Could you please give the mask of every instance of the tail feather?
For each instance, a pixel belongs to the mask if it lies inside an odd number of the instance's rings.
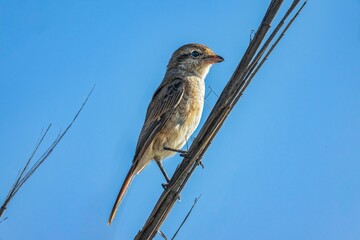
[[[135,175],[134,170],[134,164],[130,169],[122,185],[115,202],[109,217],[108,221],[108,225],[110,225],[114,218],[117,211],[118,207],[122,200],[125,194],[133,179]]]

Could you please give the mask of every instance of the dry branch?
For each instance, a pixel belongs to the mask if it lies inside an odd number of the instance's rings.
[[[145,240],[152,239],[156,234],[169,213],[181,191],[184,187],[194,170],[198,165],[204,154],[227,117],[258,70],[262,65],[278,42],[279,42],[285,32],[306,3],[306,0],[303,5],[287,25],[281,36],[279,36],[268,52],[265,54],[268,47],[289,16],[298,4],[299,0],[294,1],[280,22],[262,46],[260,50],[259,49],[267,34],[271,24],[284,0],[272,0],[266,13],[256,33],[233,75],[227,84],[210,114],[200,131],[198,135],[193,142],[187,154],[175,172],[167,187],[163,192],[142,229],[135,237],[136,240]]]
[[[40,139],[36,145],[34,149],[27,162],[14,183],[3,203],[0,209],[0,218],[7,208],[7,206],[12,199],[18,191],[23,185],[33,174],[40,166],[50,155],[58,144],[62,139],[71,127],[79,115],[89,98],[95,87],[95,85],[87,96],[82,105],[70,123],[63,132],[59,134],[53,142],[47,149],[39,158],[33,165],[30,169],[28,169],[29,165],[48,132],[51,127],[51,123],[47,128],[43,134],[41,134]]]

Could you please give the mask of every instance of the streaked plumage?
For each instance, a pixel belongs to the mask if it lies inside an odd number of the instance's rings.
[[[159,162],[166,158],[175,155],[174,151],[164,150],[164,146],[175,149],[181,149],[199,124],[203,108],[205,88],[204,80],[212,64],[223,61],[223,58],[217,55],[206,46],[199,44],[188,44],[181,47],[174,52],[168,64],[166,73],[164,79],[156,90],[148,107],[144,124],[140,133],[132,165],[124,181],[110,215],[108,225],[112,222],[118,207],[130,184],[135,175],[141,172],[146,165],[152,160]]]

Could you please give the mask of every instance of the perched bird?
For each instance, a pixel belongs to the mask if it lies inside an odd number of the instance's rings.
[[[155,92],[148,107],[144,123],[139,137],[131,167],[122,185],[111,212],[108,222],[110,225],[115,215],[118,207],[135,175],[141,172],[144,168],[151,160],[155,160],[161,171],[169,183],[169,179],[162,165],[162,160],[173,155],[177,152],[186,152],[180,150],[185,144],[198,125],[202,114],[203,109],[205,88],[204,80],[212,64],[222,62],[224,59],[215,53],[205,45],[197,44],[188,44],[181,47],[174,52],[167,66],[167,70],[164,78],[160,85]]]

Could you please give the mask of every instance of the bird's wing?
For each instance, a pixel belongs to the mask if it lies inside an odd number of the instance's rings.
[[[176,108],[180,102],[183,97],[185,88],[184,79],[176,78],[169,83],[165,83],[161,84],[155,92],[150,103],[148,107],[144,124],[139,137],[134,157],[133,164],[136,164],[141,158],[154,138],[157,132],[159,132],[163,127],[171,114]]]
[[[114,218],[117,211],[118,207],[124,196],[137,170],[138,163],[154,138],[157,132],[162,129],[169,117],[176,108],[181,100],[184,94],[184,80],[177,78],[172,81],[168,84],[163,82],[155,92],[151,101],[148,108],[146,116],[144,125],[140,134],[134,158],[132,165],[123,183],[115,202],[108,220],[108,224],[110,224]]]

